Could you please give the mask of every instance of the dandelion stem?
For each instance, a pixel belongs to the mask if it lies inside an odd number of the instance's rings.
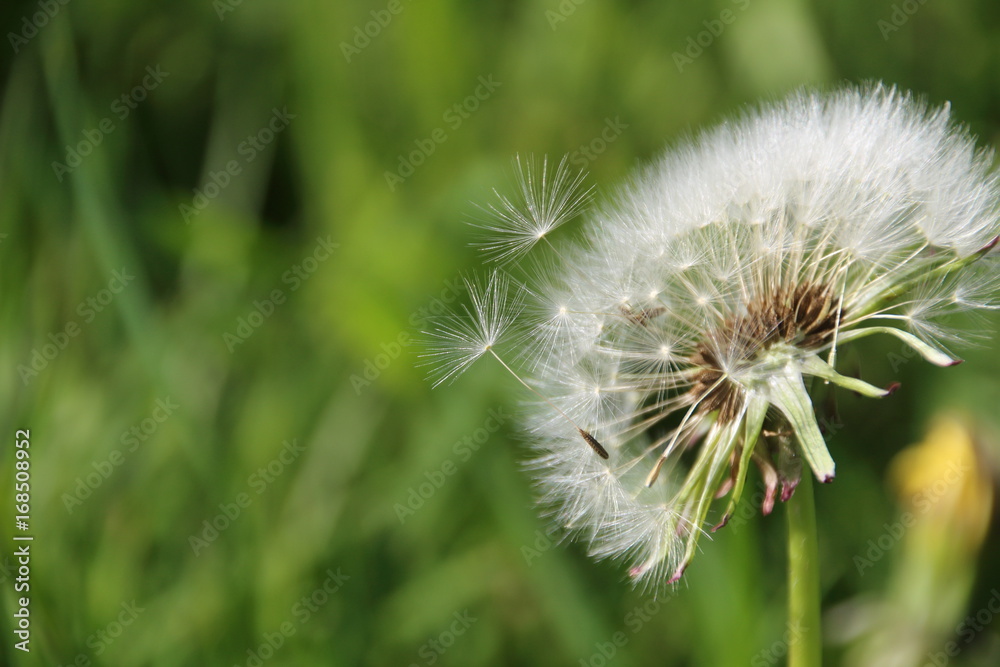
[[[811,475],[806,470],[794,494],[786,504],[788,531],[788,593],[789,667],[819,667],[821,663],[821,642],[819,574],[815,511]]]

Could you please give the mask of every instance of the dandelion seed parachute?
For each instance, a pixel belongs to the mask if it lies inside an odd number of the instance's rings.
[[[471,279],[465,280],[465,285],[472,298],[472,309],[465,308],[462,315],[452,314],[436,321],[436,328],[430,333],[431,339],[427,357],[433,369],[432,376],[435,386],[453,380],[460,375],[482,356],[489,353],[499,340],[507,336],[515,326],[522,309],[521,299],[511,292],[508,275],[493,272],[485,284]]]
[[[645,171],[610,204],[594,212],[582,243],[560,247],[531,291],[494,274],[490,288],[474,297],[471,329],[446,325],[438,352],[447,377],[467,368],[490,333],[506,328],[514,318],[507,300],[515,296],[537,301],[533,310],[519,310],[516,319],[530,328],[534,341],[515,340],[530,386],[544,396],[528,421],[537,455],[531,464],[545,500],[559,523],[588,542],[593,556],[627,558],[631,576],[644,582],[677,581],[691,560],[715,499],[730,496],[716,528],[725,524],[741,494],[752,462],[767,485],[764,512],[791,495],[806,466],[821,482],[834,479],[834,463],[818,426],[804,378],[815,377],[867,396],[880,397],[891,392],[835,371],[837,348],[867,335],[891,334],[939,367],[958,363],[944,345],[963,340],[944,318],[955,313],[996,307],[1000,273],[994,245],[1000,232],[1000,188],[988,152],[977,150],[973,138],[949,121],[948,107],[934,110],[893,88],[873,86],[823,94],[804,92],[750,112],[675,149]],[[545,211],[546,219],[564,221],[578,183],[563,175],[559,197],[536,192],[535,199],[558,203]],[[530,245],[525,234],[502,236],[488,247],[504,259],[522,254]],[[504,209],[520,230],[546,229],[530,205],[518,216]],[[596,456],[580,438],[583,428],[607,450],[608,460]]]
[[[493,234],[477,245],[494,261],[516,261],[553,230],[580,212],[586,206],[593,188],[582,188],[585,173],[573,173],[568,167],[568,158],[564,157],[554,169],[550,169],[547,157],[543,158],[541,169],[537,168],[534,158],[530,157],[523,163],[518,155],[513,161],[514,171],[519,185],[517,195],[512,199],[494,190],[497,201],[482,208],[488,219],[475,225]]]

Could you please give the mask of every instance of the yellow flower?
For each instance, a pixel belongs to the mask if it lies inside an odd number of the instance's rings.
[[[903,507],[921,517],[922,521],[937,524],[955,538],[964,540],[966,548],[975,549],[981,544],[988,527],[993,501],[993,489],[988,475],[982,468],[973,435],[967,425],[956,416],[949,415],[936,418],[923,442],[905,449],[896,456],[890,468],[890,481]]]

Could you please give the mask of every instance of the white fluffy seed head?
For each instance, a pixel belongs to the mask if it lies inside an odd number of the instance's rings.
[[[835,467],[819,432],[802,377],[810,374],[872,397],[888,393],[835,371],[836,347],[870,334],[891,333],[940,366],[955,362],[940,346],[964,337],[948,327],[947,315],[996,306],[999,261],[991,245],[1000,233],[1000,192],[989,154],[949,120],[949,108],[933,109],[892,88],[875,86],[826,94],[803,92],[749,112],[677,148],[645,170],[612,203],[594,211],[583,240],[554,249],[555,257],[531,270],[533,290],[515,290],[537,304],[526,310],[534,336],[521,347],[527,383],[543,396],[528,424],[537,452],[533,467],[545,502],[561,525],[586,540],[595,557],[625,557],[636,581],[675,581],[690,561],[718,490],[731,495],[720,524],[726,522],[743,488],[750,459],[760,466],[768,489],[765,510],[795,490],[804,462],[821,481],[831,481]],[[471,326],[446,322],[436,355],[447,364],[444,379],[464,370],[516,315],[507,290],[490,289],[475,299]],[[566,176],[521,186],[530,212],[516,215],[509,206],[491,249],[505,259],[521,256],[529,235],[551,229],[538,220],[558,220],[572,198]],[[578,428],[586,430],[610,453],[605,461],[582,442]],[[553,202],[548,217],[536,214],[539,201]]]

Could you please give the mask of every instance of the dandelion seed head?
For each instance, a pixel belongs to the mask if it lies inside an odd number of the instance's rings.
[[[803,473],[832,481],[836,467],[821,434],[803,378],[812,376],[872,398],[891,392],[836,371],[836,349],[868,335],[892,334],[939,367],[957,363],[945,347],[969,340],[969,332],[955,329],[952,316],[998,305],[1000,262],[993,244],[1000,231],[1000,184],[991,169],[991,154],[951,120],[949,107],[934,109],[896,89],[875,85],[825,94],[802,92],[747,112],[676,147],[640,173],[609,202],[592,208],[581,239],[552,248],[555,257],[530,268],[532,288],[513,290],[535,304],[520,308],[497,276],[473,298],[469,324],[444,323],[436,353],[448,379],[460,373],[517,320],[524,319],[528,336],[517,343],[527,383],[540,397],[526,422],[536,453],[530,464],[544,505],[560,527],[583,540],[595,557],[624,559],[633,580],[650,585],[676,581],[690,563],[708,526],[723,526],[737,503],[752,462],[767,487],[763,510],[790,496]],[[546,183],[522,177],[521,208],[502,198],[494,239],[486,249],[504,262],[516,259],[581,206],[577,181],[563,172],[564,161]],[[609,457],[595,456],[579,434],[599,440]]]

